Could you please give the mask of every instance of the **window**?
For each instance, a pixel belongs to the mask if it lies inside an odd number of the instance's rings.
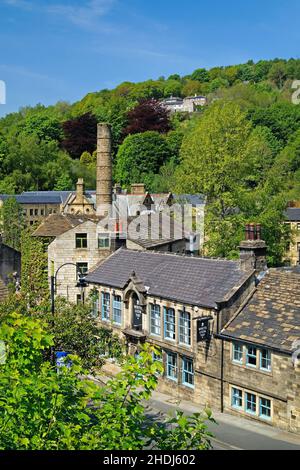
[[[34,215],[37,216],[38,216],[38,209],[35,209],[34,211]]]
[[[232,388],[232,407],[238,408],[242,408],[243,398],[243,394],[242,390],[236,388]]]
[[[182,384],[190,387],[194,387],[194,374],[193,361],[192,359],[183,357],[182,360]]]
[[[175,313],[174,309],[164,307],[164,336],[166,339],[175,340]]]
[[[98,248],[101,249],[109,249],[110,247],[110,237],[108,233],[99,233],[98,236]]]
[[[259,400],[260,405],[259,416],[264,419],[271,419],[271,401],[268,399],[260,397]]]
[[[96,318],[98,317],[99,307],[100,302],[99,301],[99,293],[100,292],[96,291],[93,293],[92,300],[92,311],[91,313],[94,318]]]
[[[77,280],[79,280],[79,276],[80,274],[85,275],[88,273],[88,263],[76,263],[77,269]]]
[[[27,210],[25,209],[23,209],[23,216],[27,216]]]
[[[121,325],[122,321],[122,301],[121,296],[117,295],[114,295],[113,298],[113,322],[119,325]]]
[[[266,349],[262,349],[260,352],[260,367],[262,370],[271,371],[271,355],[270,351]]]
[[[247,346],[246,364],[251,367],[256,367],[257,363],[257,350],[256,348],[252,346]]]
[[[157,355],[154,351],[152,354],[153,360],[155,362],[160,362],[158,363],[163,364],[163,360],[162,353],[158,354]],[[163,375],[163,367],[161,371],[157,371],[155,374],[156,376],[160,376]]]
[[[44,216],[44,209],[41,209],[41,216]]]
[[[191,324],[190,313],[183,311],[179,313],[179,341],[181,344],[190,345],[191,343]]]
[[[171,379],[172,380],[177,381],[177,359],[177,355],[173,353],[169,352],[171,353],[167,353],[167,378]]]
[[[256,395],[252,394],[247,392],[246,394],[245,392],[245,411],[248,413],[256,414]]]
[[[76,248],[79,249],[83,248],[87,248],[87,234],[85,233],[75,234],[76,242]]]
[[[108,293],[102,293],[102,320],[105,321],[109,321],[110,317],[110,294]]]
[[[150,304],[150,333],[154,335],[159,336],[161,335],[161,319],[160,306],[155,304]]]
[[[81,294],[77,294],[76,298],[77,300],[77,305],[79,305],[83,303],[82,295]]]
[[[34,213],[33,209],[30,209],[30,216],[33,216],[34,214]]]
[[[243,348],[242,344],[238,343],[233,343],[232,346],[233,347],[232,358],[233,361],[242,364],[243,362]]]

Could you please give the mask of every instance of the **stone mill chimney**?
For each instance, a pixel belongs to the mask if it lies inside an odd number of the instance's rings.
[[[97,174],[96,197],[96,212],[98,216],[109,215],[112,202],[112,155],[111,157],[112,150],[111,125],[104,123],[99,123],[97,127]]]
[[[239,246],[240,254],[240,259],[241,267],[245,270],[255,269],[257,275],[267,270],[266,255],[267,247],[265,241],[262,240],[261,235],[261,224],[252,224],[245,225],[245,240],[241,242]]]

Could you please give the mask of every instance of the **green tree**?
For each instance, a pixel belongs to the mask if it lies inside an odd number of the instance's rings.
[[[45,241],[37,237],[32,236],[34,226],[26,228],[22,231],[21,240],[21,291],[30,306],[37,305],[48,300],[49,298],[48,268],[47,245]]]
[[[278,61],[273,64],[269,72],[269,73],[268,77],[274,82],[279,89],[283,88],[284,83],[287,78],[287,69],[286,65],[284,61]]]
[[[116,159],[115,179],[125,186],[128,186],[132,183],[145,182],[146,175],[158,173],[159,169],[171,156],[170,150],[165,138],[158,133],[153,131],[149,131],[143,133],[131,135],[127,137],[119,148]]]
[[[63,172],[59,177],[57,180],[53,189],[56,191],[60,191],[71,190],[73,186],[73,183],[71,178],[69,174],[65,172]]]
[[[200,69],[196,69],[191,75],[191,79],[194,80],[196,80],[202,82],[207,82],[209,79],[209,75],[206,69],[204,68],[198,68]]]
[[[13,314],[0,325],[0,340],[5,341],[7,355],[5,363],[0,365],[0,450],[137,450],[150,447],[160,449],[174,450],[179,449],[209,449],[211,435],[208,431],[206,420],[213,421],[210,412],[203,414],[196,414],[188,418],[179,413],[173,419],[157,424],[146,416],[143,401],[149,399],[157,384],[158,374],[163,369],[159,361],[153,362],[152,355],[155,349],[149,346],[141,351],[138,358],[128,357],[124,363],[121,373],[102,387],[84,378],[85,372],[76,356],[69,357],[73,364],[68,367],[61,367],[58,374],[50,363],[44,360],[44,353],[53,343],[53,338],[45,330],[40,320]]]
[[[53,335],[55,350],[66,351],[72,354],[79,356],[85,369],[93,371],[95,367],[100,367],[103,363],[102,356],[106,355],[120,360],[123,354],[123,348],[122,344],[116,336],[110,331],[99,327],[97,320],[93,314],[92,310],[92,306],[90,302],[85,305],[80,304],[76,305],[68,303],[65,298],[56,298],[55,303],[55,314],[53,319],[49,306],[40,313],[41,319],[46,320],[48,324],[48,330]]]
[[[22,208],[17,201],[15,197],[9,197],[3,202],[3,206],[0,210],[0,229],[2,233],[3,240],[6,244],[19,251],[21,247],[21,232],[25,225]]]

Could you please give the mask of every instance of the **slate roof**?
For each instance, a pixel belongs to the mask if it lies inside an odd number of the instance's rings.
[[[33,236],[42,237],[54,237],[58,236],[79,225],[89,220],[96,221],[96,218],[92,216],[81,215],[63,214],[51,214],[45,219],[37,229],[33,232]]]
[[[287,208],[285,215],[289,221],[291,221],[300,222],[300,208]]]
[[[18,203],[23,204],[60,204],[65,203],[68,198],[71,194],[76,194],[76,191],[28,191],[23,193],[19,195],[11,195],[1,194],[0,199],[4,201],[10,197],[15,197]],[[96,192],[90,190],[85,192],[86,196],[94,201]]]
[[[196,205],[201,205],[205,204],[205,196],[201,194],[173,194],[174,200],[177,203],[181,203],[179,204],[186,203],[191,204],[195,206]]]
[[[253,273],[242,271],[238,262],[234,261],[198,258],[148,251],[137,251],[121,248],[104,261],[101,265],[87,275],[87,281],[92,284],[98,284],[123,289],[133,272],[140,278],[148,289],[148,294],[154,296],[172,300],[183,303],[210,308],[216,308],[218,302],[223,300],[231,292],[243,284]]]
[[[191,232],[184,233],[181,225],[167,215],[165,214],[142,214],[137,217],[133,217],[129,218],[129,224],[136,222],[140,226],[139,230],[135,234],[138,238],[133,237],[129,226],[129,230],[128,239],[134,242],[146,249],[150,249],[158,246],[185,239],[185,235],[187,235]]]
[[[291,270],[271,269],[261,281],[251,299],[238,315],[230,322],[226,325],[222,332],[222,336],[248,341],[254,344],[258,344],[288,352],[293,351],[293,342],[300,339],[300,273],[296,270]]]

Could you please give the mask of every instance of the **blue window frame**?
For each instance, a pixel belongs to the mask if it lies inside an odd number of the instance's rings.
[[[114,295],[113,298],[113,322],[119,325],[121,325],[122,321],[122,301],[121,296],[117,295]]]
[[[235,362],[241,364],[243,363],[243,345],[240,343],[233,343],[232,346],[232,358],[233,362]]]
[[[231,401],[232,407],[241,409],[243,405],[243,394],[242,390],[236,388],[232,388],[232,397]]]
[[[155,304],[150,304],[150,331],[152,335],[161,336],[161,317],[160,306]]]
[[[182,361],[182,384],[189,387],[194,387],[194,373],[193,360],[189,358],[183,356]]]
[[[253,367],[257,367],[257,348],[253,346],[247,346],[246,362],[247,366]]]
[[[163,360],[162,353],[158,354],[157,354],[154,352],[152,352],[152,357],[154,362],[158,362],[162,364],[163,364]],[[157,372],[156,375],[159,376],[163,375],[163,369],[161,372]]]
[[[176,381],[178,380],[178,376],[177,359],[177,354],[171,353],[172,352],[167,352],[166,354],[167,358],[166,365],[166,374],[167,378],[172,379],[170,380]]]
[[[271,420],[271,400],[264,398],[260,397],[259,400],[259,414],[260,418]]]
[[[191,343],[191,322],[190,313],[184,311],[180,311],[182,312],[179,312],[179,341],[181,344],[190,345]]]
[[[176,337],[175,328],[175,310],[172,308],[168,308],[164,307],[164,338],[167,339],[172,340],[174,341]]]
[[[264,349],[263,348],[260,352],[260,369],[267,371],[271,371],[271,354],[270,350]]]
[[[257,404],[256,406],[257,399],[256,395],[246,392],[245,395],[245,411],[248,413],[252,414],[256,414],[256,410]]]
[[[105,321],[109,321],[110,319],[110,294],[108,293],[102,293],[102,320]]]

